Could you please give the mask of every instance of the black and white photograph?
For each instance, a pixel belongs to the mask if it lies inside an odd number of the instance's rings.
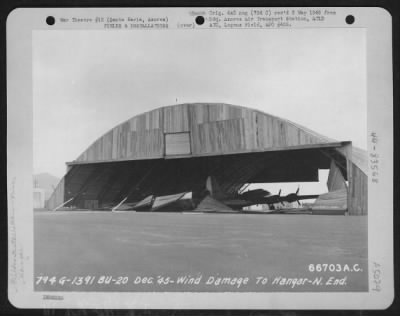
[[[45,301],[55,304],[71,293],[78,295],[109,293],[221,293],[266,293],[370,293],[381,285],[371,282],[370,273],[378,270],[380,263],[370,260],[369,239],[373,196],[371,186],[379,185],[382,154],[379,150],[383,135],[370,129],[368,47],[368,29],[357,25],[357,16],[326,8],[256,8],[196,8],[175,10],[121,11],[60,11],[46,18],[46,25],[31,32],[31,74],[32,182],[32,276],[29,287]],[[342,27],[324,27],[323,21],[330,18],[342,21]]]

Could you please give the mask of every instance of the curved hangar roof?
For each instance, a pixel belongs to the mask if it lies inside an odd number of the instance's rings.
[[[288,147],[338,142],[334,140],[316,133],[306,128],[284,119],[280,118],[252,109],[226,104],[194,103],[162,107],[136,116],[118,125],[98,139],[71,164],[97,162],[150,159],[187,156],[191,157],[264,151],[270,149],[279,150]]]

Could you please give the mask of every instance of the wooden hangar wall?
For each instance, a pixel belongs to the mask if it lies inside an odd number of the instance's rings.
[[[327,182],[328,190],[330,192],[338,192],[344,189],[347,194],[347,207],[350,215],[368,215],[368,187],[367,166],[366,153],[359,149],[353,147],[350,143],[340,148],[335,149],[336,155],[341,155],[346,161],[338,162],[337,156],[333,155],[331,157],[331,164]],[[337,166],[345,164],[341,169]],[[346,172],[342,172],[344,168]]]
[[[368,164],[366,151],[357,148],[349,144],[337,150],[340,152],[347,158],[347,167],[348,189],[348,207],[350,215],[368,215]]]
[[[194,103],[162,107],[136,116],[117,126],[98,139],[72,163],[76,164],[83,163],[125,161],[130,160],[166,158],[171,157],[198,157],[212,155],[242,153],[272,149],[282,149],[294,146],[321,144],[335,141],[287,120],[280,118],[252,109],[225,104],[216,104]],[[367,211],[352,212],[353,209],[367,210],[365,206],[360,204],[366,203],[365,192],[367,178],[355,162],[352,174],[351,185],[354,198],[349,205],[350,214],[363,214]],[[62,180],[50,199],[48,204],[49,208],[57,207],[63,200],[64,180]],[[350,153],[343,153],[351,159]]]
[[[251,109],[224,104],[183,104],[160,108],[137,116],[115,127],[97,140],[76,159],[80,162],[86,162],[133,159],[160,158],[169,153],[172,155],[177,154],[200,155],[224,153],[225,154],[251,151],[274,147],[279,148],[290,146],[325,143],[333,140],[300,127],[288,121]]]

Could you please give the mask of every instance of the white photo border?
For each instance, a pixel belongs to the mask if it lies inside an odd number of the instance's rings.
[[[7,169],[8,200],[9,274],[8,294],[10,302],[15,306],[21,308],[50,308],[175,309],[383,309],[389,307],[394,298],[393,227],[393,110],[392,47],[391,14],[382,8],[333,8],[339,13],[321,27],[346,27],[343,17],[351,14],[357,18],[358,27],[367,28],[367,80],[368,136],[375,132],[379,138],[379,153],[380,157],[379,176],[379,183],[371,183],[371,169],[369,169],[368,190],[368,259],[370,291],[365,293],[290,293],[286,292],[274,293],[165,293],[66,292],[50,294],[63,296],[63,300],[43,300],[43,293],[35,292],[33,288],[33,249],[32,177],[33,173],[32,154],[33,147],[32,140],[32,30],[51,30],[44,22],[49,15],[58,16],[62,15],[93,16],[106,13],[120,15],[134,12],[143,14],[163,12],[174,20],[183,16],[187,17],[190,10],[195,12],[196,8],[23,8],[13,10],[9,15],[7,21]],[[379,264],[381,291],[372,291],[376,271],[375,264]],[[97,28],[101,26],[79,24],[70,26],[70,29]],[[368,152],[372,152],[372,142],[368,139]],[[51,29],[60,29],[66,27],[56,24]]]

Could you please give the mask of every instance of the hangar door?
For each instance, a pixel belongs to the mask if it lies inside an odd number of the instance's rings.
[[[173,155],[186,155],[191,153],[190,136],[188,132],[185,132],[181,133],[171,133],[165,134],[165,154],[166,156]]]

